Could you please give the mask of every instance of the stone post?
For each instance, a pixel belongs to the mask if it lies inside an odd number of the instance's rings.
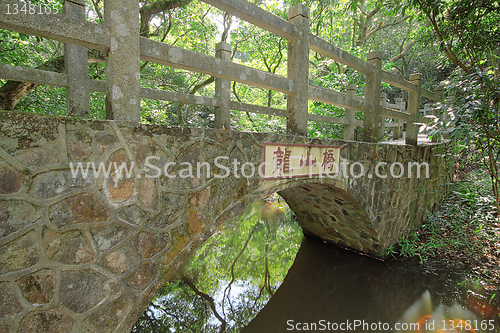
[[[64,44],[64,55],[65,71],[68,81],[68,86],[66,89],[67,111],[68,116],[90,118],[90,95],[88,75],[88,51],[85,47],[68,44]],[[80,21],[85,21],[85,0],[66,0],[63,5],[64,14],[67,18]]]
[[[424,110],[423,115],[424,117],[430,114],[430,113],[432,109],[431,103],[426,103],[424,106]]]
[[[445,114],[446,116],[445,99],[444,97],[445,93],[445,87],[441,85],[439,85],[436,89],[436,93],[440,98],[439,102],[440,102],[443,107],[442,109],[442,115],[439,115],[440,111],[437,116],[440,116],[438,120],[438,124],[437,125],[438,129],[445,125]],[[443,139],[443,136],[434,135],[432,139],[432,142],[439,142],[442,137]]]
[[[440,98],[439,102],[444,103],[445,99],[444,97],[445,93],[445,87],[443,85],[439,85],[436,89],[436,93]]]
[[[124,120],[140,122],[140,71],[139,4],[137,0],[104,0],[105,12],[105,24],[110,32],[110,47],[108,55],[106,59],[106,119]]]
[[[383,140],[385,132],[385,117],[381,116],[380,118],[379,116],[379,128],[378,141]],[[387,105],[387,94],[385,93],[381,93],[380,96],[380,106],[381,108],[385,108]]]
[[[219,106],[215,108],[215,122],[214,127],[220,129],[230,129],[230,96],[231,92],[230,88],[231,82],[226,79],[215,78],[215,96],[218,100]],[[231,62],[231,45],[225,42],[221,42],[216,45],[216,58],[221,59],[222,61]]]
[[[395,126],[393,129],[393,140],[397,140],[401,138],[402,137],[401,124],[401,120],[399,119],[395,119],[396,128]],[[401,111],[404,111],[404,107],[403,103],[404,103],[402,98],[396,98],[395,101],[396,101],[397,109]]]
[[[290,7],[288,15],[289,22],[297,27],[300,35],[297,39],[288,41],[288,61],[287,72],[289,80],[293,80],[295,92],[287,95],[287,134],[307,136],[308,99],[309,91],[309,22],[310,12],[309,8],[301,4]]]
[[[421,94],[421,90],[422,74],[419,73],[410,75],[410,82],[415,85],[416,89],[415,91],[409,91],[408,107],[408,111],[411,117],[411,121],[407,121],[406,138],[405,144],[410,145],[417,145],[418,135],[418,131],[419,127],[414,123],[418,119],[419,113],[420,102]]]
[[[351,109],[345,109],[345,118],[347,122],[344,126],[344,140],[354,140],[355,126],[354,122],[355,120],[355,111]],[[356,95],[357,85],[353,84],[351,84],[346,87],[346,92],[348,95],[350,99],[354,99]]]
[[[447,96],[444,110],[443,111],[442,120],[442,124],[443,128],[447,128],[448,126],[448,122],[450,117],[449,113],[454,102],[456,97],[455,93],[454,93]]]
[[[378,124],[380,107],[379,103],[381,88],[381,75],[382,71],[381,67],[382,63],[382,53],[379,51],[374,51],[367,54],[367,62],[373,66],[374,73],[365,75],[365,101],[372,106],[370,112],[365,112],[363,124],[363,141],[368,142],[378,142]]]

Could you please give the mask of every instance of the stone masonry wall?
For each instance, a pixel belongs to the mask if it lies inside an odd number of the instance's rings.
[[[422,218],[442,197],[446,183],[451,182],[451,168],[432,150],[440,146],[412,147],[312,139],[268,133],[243,133],[221,130],[180,128],[132,123],[43,116],[0,111],[0,332],[128,332],[159,288],[171,277],[187,256],[198,248],[226,220],[238,214],[252,202],[277,191],[289,202],[306,234],[372,254],[395,242],[398,236],[420,225]],[[342,156],[351,161],[364,162],[369,169],[378,161],[429,161],[431,179],[384,179],[363,177],[354,181],[342,178],[267,180],[231,176],[225,179],[207,178],[147,178],[156,171],[145,166],[147,156],[158,156],[157,166],[174,161],[178,164],[170,172],[179,171],[181,162],[208,162],[212,165],[218,155],[257,165],[263,160],[263,142],[302,143],[343,146]],[[110,177],[72,177],[69,162],[135,163],[131,178],[121,177],[113,172]]]

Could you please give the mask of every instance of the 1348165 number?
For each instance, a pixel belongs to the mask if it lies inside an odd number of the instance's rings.
[[[37,5],[29,3],[23,3],[19,4],[15,3],[13,4],[6,4],[7,10],[5,14],[10,15],[26,14],[30,15],[53,14],[59,14],[55,4],[48,6],[41,4]]]
[[[461,331],[472,332],[479,330],[485,331],[490,330],[492,331],[495,330],[494,320],[463,320],[457,319],[453,320],[442,320],[442,331],[453,331],[459,328]]]

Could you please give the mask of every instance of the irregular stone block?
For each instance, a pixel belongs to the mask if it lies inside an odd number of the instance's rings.
[[[60,313],[54,310],[44,310],[46,311],[33,312],[27,315],[22,321],[19,329],[19,333],[37,332],[52,333],[66,333],[71,331],[73,324],[73,319],[66,315]]]
[[[15,240],[4,245],[0,249],[0,261],[3,265],[0,265],[0,274],[3,274],[26,268],[37,264],[38,256],[36,248],[35,232],[31,231],[23,236]]]
[[[191,198],[190,203],[200,208],[204,207],[209,201],[211,198],[211,187],[209,187],[197,193]]]
[[[88,333],[114,333],[117,325],[127,312],[127,308],[129,307],[130,301],[126,296],[122,296],[108,304],[104,305],[101,309],[90,316],[84,320],[84,331]]]
[[[104,178],[103,191],[109,200],[117,203],[125,201],[131,198],[134,192],[134,176],[133,167],[124,149],[121,149],[112,154],[106,163],[105,166],[111,170],[110,177]],[[127,174],[130,170],[130,178],[128,178]]]
[[[139,290],[143,290],[149,286],[149,285],[154,279],[157,273],[157,270],[155,266],[150,264],[143,264],[128,277],[123,281],[130,287]]]
[[[60,155],[59,151],[52,149],[38,147],[40,148],[30,148],[19,151],[14,156],[24,164],[30,167],[38,167],[52,164],[56,164],[60,163]]]
[[[73,265],[86,263],[93,260],[94,254],[85,238],[80,230],[75,230],[63,233],[56,232],[49,229],[45,228],[43,232],[43,242],[46,254],[49,258],[61,263],[68,264],[73,264]]]
[[[120,274],[125,272],[131,269],[138,262],[133,253],[128,247],[122,247],[109,254],[104,258],[103,262],[103,266],[110,271],[116,274]]]
[[[11,166],[5,163],[0,163],[0,194],[10,194],[18,192],[22,187],[27,178],[26,175],[20,172]]]
[[[166,262],[171,262],[176,255],[180,252],[186,248],[186,246],[191,240],[189,233],[184,226],[180,226],[175,229],[171,232],[172,241],[170,247],[162,257],[163,260],[166,260]]]
[[[90,168],[86,177],[83,177],[82,173],[78,172],[74,178],[71,171],[52,171],[40,174],[34,177],[32,184],[29,191],[29,194],[36,198],[42,198],[44,199],[54,197],[68,192],[75,188],[84,188],[92,185],[94,181],[94,176]]]
[[[190,207],[188,211],[187,217],[190,230],[195,235],[203,231],[203,226],[208,223],[205,222],[207,222],[203,215],[197,213],[199,212],[193,207]]]
[[[68,140],[67,145],[67,149],[68,155],[71,161],[77,162],[78,161],[87,161],[87,159],[91,156],[92,150],[91,146],[87,143],[80,141],[72,141]]]
[[[29,225],[35,221],[40,218],[40,213],[35,206],[28,202],[17,200],[10,200],[8,201],[0,201],[0,237],[4,237],[23,228],[24,227]]]
[[[100,144],[101,145],[105,146],[109,146],[118,141],[117,137],[114,133],[112,134],[105,131],[99,131],[94,133],[93,141]]]
[[[143,178],[140,185],[139,190],[139,197],[142,203],[147,207],[151,209],[155,209],[157,205],[158,201],[157,194],[156,185],[155,181],[151,178]]]
[[[136,248],[136,250],[142,258],[150,258],[152,257],[161,251],[167,246],[169,245],[170,239],[167,233],[152,233],[141,231],[132,240]]]
[[[131,224],[138,225],[142,224],[142,223],[150,218],[151,214],[136,206],[137,205],[132,205],[130,206],[126,206],[119,210],[117,214],[119,218]]]
[[[138,144],[130,144],[131,140],[127,137],[129,143],[132,147],[132,152],[135,157],[136,160],[139,165],[142,165],[147,157],[157,153],[156,152],[156,150],[157,146],[152,142],[150,138],[142,136],[143,137],[135,135],[140,138],[140,143]],[[153,154],[151,150],[151,149],[152,147],[155,152]]]
[[[121,240],[128,234],[128,230],[124,227],[114,223],[113,224],[99,228],[91,229],[91,233],[100,251],[105,251],[113,246]]]
[[[98,199],[93,194],[82,193],[65,199],[53,205],[49,209],[49,213],[50,217],[55,224],[60,227],[70,224],[92,222],[102,222],[108,220],[109,214],[107,207]]]
[[[46,304],[52,299],[54,292],[53,276],[51,270],[42,270],[35,273],[21,277],[18,281],[21,290],[25,298],[32,303],[41,304]]]
[[[83,269],[85,270],[73,271],[65,271],[61,272],[60,282],[59,301],[61,305],[76,313],[82,313],[90,309],[107,298],[119,292],[119,286],[103,275],[91,269]]]
[[[0,318],[11,315],[21,312],[22,308],[20,301],[18,300],[8,282],[0,282]]]
[[[162,195],[161,203],[165,209],[161,212],[149,222],[150,227],[155,228],[162,229],[167,227],[178,219],[178,215],[181,211],[186,201],[187,200],[185,196],[168,193]]]

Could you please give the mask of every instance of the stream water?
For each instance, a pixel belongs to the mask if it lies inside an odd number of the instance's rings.
[[[500,295],[498,286],[489,285],[480,280],[464,273],[447,262],[382,261],[304,237],[291,212],[283,213],[287,206],[282,201],[274,204],[257,202],[237,220],[224,226],[181,270],[181,274],[214,300],[215,309],[222,321],[215,315],[208,302],[195,294],[182,279],[172,281],[157,298],[154,310],[149,309],[150,317],[162,323],[163,332],[219,332],[223,321],[227,332],[259,333],[264,332],[315,331],[392,332],[425,332],[423,317],[442,305],[455,308],[444,316],[436,315],[431,319],[427,318],[428,332],[499,332]],[[426,301],[412,307],[428,291]],[[134,332],[151,332],[151,330],[142,330],[138,322]],[[419,320],[421,327],[409,326]],[[406,313],[406,319],[400,320]]]
[[[475,331],[498,332],[498,309],[493,302],[497,300],[493,296],[498,287],[484,285],[468,276],[431,262],[422,265],[418,263],[401,265],[397,262],[384,262],[312,240],[304,239],[296,258],[283,283],[261,312],[250,323],[242,332],[283,332],[294,329],[308,330],[314,322],[318,331],[322,328],[339,331],[348,330],[359,332],[383,332],[396,330],[396,323],[427,289],[430,293],[433,309],[440,304],[451,306],[456,303],[463,308],[468,308],[478,317],[469,319]],[[435,320],[435,329],[439,329],[443,332],[453,332],[448,319]],[[422,312],[413,316],[418,319],[427,313]],[[462,314],[452,315],[453,320]]]

